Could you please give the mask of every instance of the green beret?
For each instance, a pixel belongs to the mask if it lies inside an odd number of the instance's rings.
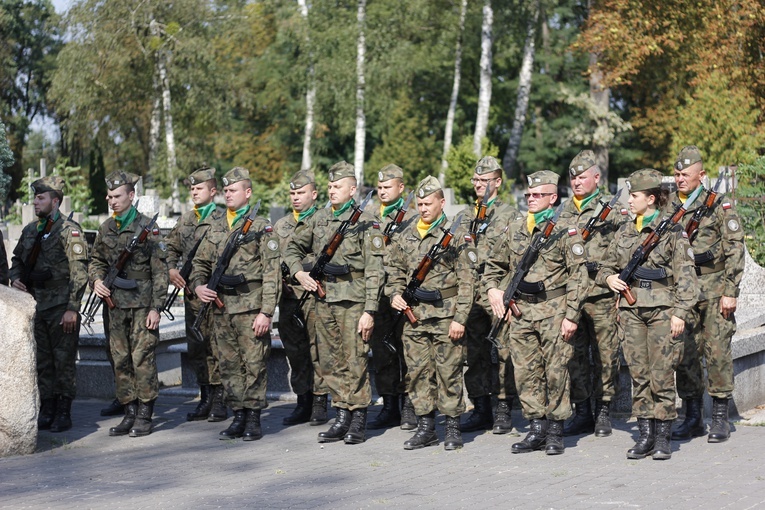
[[[133,184],[137,183],[140,177],[135,174],[118,170],[111,173],[105,178],[105,180],[107,187],[110,191],[118,188],[121,186],[128,184]]]
[[[427,176],[418,184],[417,191],[417,197],[423,198],[432,194],[437,191],[442,190],[439,180],[432,176]]]
[[[328,176],[329,182],[334,182],[339,180],[343,178],[352,177],[356,178],[354,166],[344,161],[342,161],[331,166],[328,172]]]
[[[51,191],[59,192],[63,193],[66,185],[64,179],[58,176],[47,176],[33,182],[30,186],[33,195],[35,195],[46,192]]]
[[[188,182],[193,185],[205,182],[209,180],[215,179],[215,169],[211,168],[205,166],[194,171],[188,178]]]
[[[498,171],[502,171],[502,168],[496,158],[489,156],[485,156],[478,161],[475,168],[475,174],[482,175]]]
[[[378,172],[378,182],[385,182],[394,178],[403,179],[403,170],[395,164],[389,164],[384,167]]]
[[[228,186],[241,181],[247,180],[251,180],[249,172],[246,168],[240,167],[234,167],[225,174],[222,179],[224,186]]]
[[[559,180],[559,175],[551,171],[547,170],[541,170],[527,176],[528,190],[542,185],[548,184],[557,185]]]
[[[290,181],[289,186],[291,190],[296,190],[310,184],[315,184],[314,178],[309,172],[301,170],[292,176]]]
[[[681,170],[685,169],[698,162],[702,161],[700,150],[694,144],[689,146],[686,146],[681,149],[676,159],[675,165],[675,169]]]
[[[597,165],[594,152],[586,149],[578,153],[571,161],[569,169],[569,175],[572,177],[580,175],[592,167]]]
[[[628,192],[644,191],[653,189],[660,188],[662,183],[662,175],[658,170],[647,168],[636,171],[626,179],[626,185]]]

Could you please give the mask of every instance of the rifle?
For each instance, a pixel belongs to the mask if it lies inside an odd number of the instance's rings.
[[[622,189],[620,188],[608,203],[600,201],[601,209],[592,216],[582,230],[581,233],[582,240],[586,242],[595,226],[599,222],[605,221],[607,217],[613,209],[621,193]]]
[[[486,338],[491,343],[498,348],[502,347],[497,341],[498,334],[509,312],[518,319],[522,314],[515,301],[515,296],[521,283],[535,262],[540,251],[548,240],[552,233],[564,206],[562,202],[556,209],[554,214],[547,222],[543,231],[534,236],[529,245],[524,252],[516,268],[510,283],[505,291],[503,296],[504,312],[502,316],[494,318],[490,332]]]
[[[206,286],[209,289],[216,291],[220,283],[222,277],[235,253],[242,244],[252,225],[262,202],[259,200],[252,208],[242,225],[237,229],[236,234],[231,236],[228,241],[218,259],[214,270]],[[194,322],[190,330],[193,339],[201,343],[205,341],[201,331],[201,325],[212,303],[214,303],[218,309],[224,309],[224,303],[217,296],[213,301],[209,302],[203,303],[198,312]]]
[[[187,282],[186,286],[184,287],[185,293],[192,293],[187,281],[191,273],[193,259],[199,247],[207,232],[207,230],[197,241],[192,248],[179,272],[181,277]],[[168,295],[161,311],[165,313],[166,317],[171,321],[174,321],[174,316],[170,311],[181,289],[174,286],[173,290]]]
[[[44,226],[38,233],[28,256],[24,263],[24,270],[20,279],[23,284],[27,287],[27,291],[31,293],[31,283],[30,278],[40,253],[42,240],[47,239],[54,223],[53,217],[49,215],[46,219]]]
[[[319,298],[324,298],[326,293],[319,282],[325,275],[325,267],[330,262],[343,240],[348,229],[356,224],[371,198],[373,191],[369,191],[360,206],[353,205],[353,212],[349,219],[342,222],[333,236],[323,248],[321,253],[314,264],[308,275],[317,282],[318,286],[316,293]],[[305,327],[303,320],[299,316],[300,311],[310,295],[310,291],[304,290],[301,296],[292,318],[295,324],[301,328]]]
[[[683,204],[678,205],[671,217],[665,217],[656,228],[638,247],[632,255],[630,260],[627,265],[619,274],[619,279],[628,284],[627,288],[620,292],[630,306],[636,304],[636,299],[629,286],[628,282],[632,279],[636,272],[648,258],[651,252],[658,244],[662,235],[672,226],[677,224],[682,218],[689,206],[693,203],[700,193],[702,188],[698,187],[686,200]]]
[[[114,287],[116,281],[122,277],[118,276],[121,274],[138,245],[144,243],[158,217],[158,212],[144,227],[139,235],[134,236],[128,244],[122,251],[114,264],[109,269],[106,276],[101,282],[111,291]],[[114,309],[115,305],[110,295],[101,299],[96,293],[92,290],[85,305],[82,324],[90,334],[94,334],[90,324],[95,320],[95,316],[102,302],[106,302],[109,309]]]
[[[716,204],[717,197],[719,192],[719,188],[724,176],[727,172],[727,168],[720,173],[714,187],[708,191],[704,203],[695,211],[686,227],[686,232],[691,243],[696,235],[701,220],[707,213],[713,209]]]
[[[462,220],[462,213],[460,213],[452,223],[450,229],[441,228],[443,235],[439,242],[433,245],[422,259],[413,273],[409,282],[401,295],[407,304],[407,308],[402,311],[397,311],[394,315],[394,326],[387,333],[383,339],[383,344],[390,350],[395,353],[396,349],[390,341],[395,333],[401,320],[405,315],[412,325],[418,321],[410,308],[420,302],[417,296],[417,291],[421,286],[430,271],[438,261],[442,253],[445,252],[453,238],[456,231]]]
[[[469,230],[469,235],[472,237],[473,243],[476,243],[479,232],[482,233],[485,228],[485,223],[487,214],[488,204],[487,206],[491,193],[491,184],[487,183],[485,193],[482,199],[477,203],[477,213],[475,218],[471,222]]]
[[[383,239],[386,246],[389,245],[392,236],[400,226],[410,205],[414,195],[414,191],[411,191],[408,196],[405,202],[398,211],[393,221],[387,225],[383,232]]]

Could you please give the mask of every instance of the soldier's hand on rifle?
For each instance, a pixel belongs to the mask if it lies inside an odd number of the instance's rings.
[[[318,288],[318,283],[314,279],[310,277],[309,273],[305,271],[300,271],[296,273],[295,278],[300,284],[304,289],[310,292],[315,292]]]
[[[561,331],[562,337],[565,342],[568,342],[573,336],[578,327],[577,323],[573,322],[568,319],[564,318],[561,325]]]
[[[360,333],[364,342],[368,342],[374,327],[374,319],[371,315],[364,311],[359,320],[358,325],[357,332]]]
[[[487,296],[493,312],[496,317],[503,318],[506,311],[505,306],[503,301],[504,293],[501,289],[493,288],[488,290]]]
[[[260,312],[256,317],[253,322],[252,328],[256,337],[260,337],[264,335],[270,331],[271,322],[271,318]]]
[[[103,299],[110,296],[111,292],[109,288],[104,285],[102,280],[99,279],[94,281],[93,289],[97,296]]]
[[[449,338],[454,342],[458,341],[464,336],[465,330],[465,326],[453,321],[451,321],[449,329]]]
[[[214,301],[217,297],[217,292],[209,288],[205,285],[198,285],[194,290],[196,296],[199,297],[202,302],[207,303]]]
[[[737,306],[737,298],[734,297],[722,296],[720,300],[720,312],[725,319],[729,319],[736,310]]]
[[[628,285],[620,279],[618,274],[615,274],[607,277],[606,281],[610,289],[616,292],[620,292],[627,289]]]
[[[77,326],[78,313],[70,310],[67,310],[63,315],[60,323],[64,332],[68,334],[75,332],[76,324]]]
[[[681,335],[684,331],[685,327],[685,321],[673,315],[671,318],[671,333],[673,338],[676,338]]]
[[[391,300],[391,307],[395,310],[400,311],[404,311],[408,306],[404,298],[400,295],[395,295]]]
[[[178,269],[173,268],[169,270],[169,277],[170,283],[179,289],[184,289],[186,282],[181,275]]]
[[[18,280],[14,280],[11,284],[12,287],[22,291],[26,292],[27,290],[26,286],[22,283],[20,279],[16,279]]]
[[[160,321],[160,317],[159,312],[155,309],[151,309],[147,315],[146,324],[147,329],[154,330],[158,329]]]

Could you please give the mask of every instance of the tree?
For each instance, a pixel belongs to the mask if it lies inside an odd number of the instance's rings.
[[[459,92],[461,76],[462,58],[462,38],[464,31],[467,6],[467,0],[461,0],[460,5],[460,12],[457,41],[456,46],[454,64],[454,76],[452,89],[444,132],[444,143],[441,167],[438,177],[442,187],[445,186],[445,172],[448,166],[447,158],[452,142],[454,120]]]
[[[309,56],[307,75],[306,109],[304,135],[301,170],[310,170],[312,166],[311,153],[311,141],[313,136],[314,126],[314,114],[316,98],[315,71],[312,54],[308,19],[309,11],[306,0],[298,0],[301,15],[305,21],[305,43],[308,48]]]
[[[356,66],[357,72],[356,99],[356,124],[354,154],[354,165],[359,188],[363,185],[365,153],[366,129],[366,117],[364,108],[365,92],[366,85],[364,72],[366,44],[365,39],[366,9],[366,0],[358,0],[358,12],[357,17],[358,29]]]
[[[492,84],[492,34],[494,14],[491,4],[491,0],[484,0],[482,12],[481,46],[480,69],[480,85],[478,97],[478,108],[473,143],[474,153],[478,159],[483,155],[480,153],[482,140],[486,137],[489,117],[489,110],[491,102]]]
[[[0,214],[2,214],[5,209],[5,205],[11,188],[11,176],[5,172],[5,169],[9,168],[13,165],[14,161],[13,153],[8,143],[5,125],[0,121]]]

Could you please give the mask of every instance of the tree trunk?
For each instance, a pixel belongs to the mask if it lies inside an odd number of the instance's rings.
[[[492,85],[491,81],[492,73],[492,36],[493,12],[490,0],[485,0],[483,8],[483,16],[481,40],[480,75],[480,79],[477,116],[476,121],[473,146],[474,152],[477,158],[481,158],[481,144],[487,133],[490,104],[491,103]]]
[[[540,8],[539,1],[535,0],[532,5],[533,10],[527,26],[527,36],[524,47],[522,63],[520,72],[516,108],[508,145],[503,160],[503,167],[509,180],[514,180],[513,170],[516,164],[524,126],[529,99],[532,76],[532,67],[534,60],[536,31]]]
[[[589,78],[590,92],[590,97],[594,105],[603,110],[604,116],[608,112],[610,105],[610,89],[603,86],[603,74],[598,65],[598,55],[595,53],[590,53],[589,58],[589,66],[590,74]],[[592,149],[595,154],[597,163],[601,171],[601,183],[608,191],[608,179],[609,155],[608,146],[602,146],[593,141],[593,145]],[[591,12],[593,7],[592,0],[588,1],[588,11]]]
[[[354,164],[359,191],[362,188],[364,175],[365,143],[365,113],[364,109],[365,89],[365,78],[364,74],[365,54],[365,32],[366,0],[359,0],[357,17],[359,32],[357,44],[357,78],[356,101],[356,120],[355,143]]]
[[[445,187],[445,172],[448,166],[446,158],[451,147],[453,134],[453,127],[457,101],[459,93],[461,75],[462,41],[466,16],[467,0],[462,0],[461,2],[458,32],[455,54],[454,74],[453,87],[448,110],[444,138],[444,144],[441,167],[438,179],[442,187]]]
[[[150,172],[154,173],[157,169],[157,155],[159,148],[161,124],[161,98],[162,94],[159,82],[159,68],[157,60],[155,58],[155,70],[153,80],[153,92],[152,109],[150,122],[149,145],[149,163],[148,167]]]
[[[306,45],[309,53],[308,78],[306,97],[306,112],[304,136],[301,170],[310,170],[312,166],[311,153],[311,148],[312,136],[314,129],[314,115],[316,95],[315,72],[313,58],[313,53],[311,49],[311,45],[308,18],[308,6],[305,0],[298,0],[298,2],[301,14],[305,21],[306,31]]]

